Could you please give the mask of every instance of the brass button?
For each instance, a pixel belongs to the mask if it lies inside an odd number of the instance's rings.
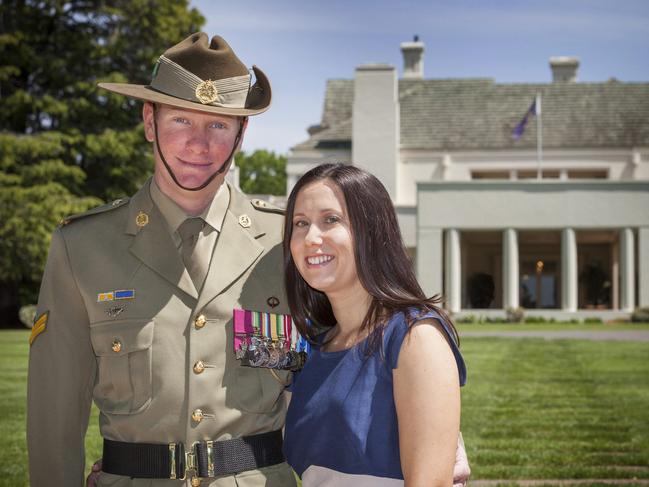
[[[198,423],[200,423],[204,417],[201,409],[195,409],[192,413],[192,420]]]
[[[122,344],[121,343],[118,339],[114,339],[114,340],[111,347],[113,352],[118,353],[120,352],[122,348]]]
[[[193,370],[195,374],[200,374],[204,371],[205,367],[205,365],[203,361],[200,360],[196,362],[193,367]]]
[[[191,485],[194,487],[198,487],[201,485],[201,481],[200,478],[196,477],[192,477],[191,481]]]
[[[206,323],[206,319],[204,315],[200,314],[195,320],[195,327],[198,329],[200,329],[204,327]]]

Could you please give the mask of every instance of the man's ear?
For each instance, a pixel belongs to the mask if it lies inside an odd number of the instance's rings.
[[[154,129],[155,118],[154,105],[150,102],[145,102],[143,106],[142,113],[143,121],[144,125],[145,137],[148,142],[155,142],[155,127]]]
[[[241,148],[244,138],[245,133],[248,125],[249,118],[247,117],[242,117],[240,121],[241,124],[243,125],[241,129],[241,134],[238,145],[236,151],[238,152]]]

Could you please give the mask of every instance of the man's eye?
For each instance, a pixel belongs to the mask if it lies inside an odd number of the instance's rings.
[[[226,128],[226,126],[224,123],[220,122],[215,122],[210,125],[211,128],[222,129]]]
[[[182,124],[189,124],[189,121],[186,119],[182,117],[176,117],[172,120],[174,120],[174,122]]]

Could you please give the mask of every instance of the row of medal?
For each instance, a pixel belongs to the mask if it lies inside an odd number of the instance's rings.
[[[241,365],[286,370],[298,370],[303,367],[310,351],[310,343],[298,333],[297,329],[293,324],[290,315],[268,313],[236,309],[234,313],[233,321],[234,327],[234,349],[236,358],[241,361]]]
[[[242,343],[239,349],[235,350],[236,358],[241,360],[241,365],[245,365],[253,367],[259,367],[293,371],[300,370],[304,365],[308,356],[307,350],[300,351],[290,348],[284,340],[273,341],[262,337],[251,336],[250,338]]]

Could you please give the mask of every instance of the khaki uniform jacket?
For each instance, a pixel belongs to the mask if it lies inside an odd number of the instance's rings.
[[[153,443],[184,442],[187,446],[198,440],[222,440],[281,429],[285,421],[284,382],[290,380],[289,374],[281,371],[276,378],[269,370],[240,366],[233,353],[233,308],[288,314],[282,275],[282,215],[262,202],[252,202],[232,187],[230,201],[202,292],[198,294],[156,206],[151,201],[148,182],[132,199],[115,202],[72,219],[54,232],[39,297],[38,314],[48,313],[45,331],[36,337],[30,349],[28,389],[28,440],[31,486],[66,487],[82,485],[84,473],[84,441],[92,398],[100,409],[101,436],[117,441]],[[293,474],[286,464],[203,482],[202,486],[295,486]],[[103,473],[99,486],[189,486],[189,481],[133,479]],[[133,298],[99,302],[99,293],[133,289]],[[204,418],[197,422],[191,415],[200,408]],[[193,367],[201,360],[205,368]]]

